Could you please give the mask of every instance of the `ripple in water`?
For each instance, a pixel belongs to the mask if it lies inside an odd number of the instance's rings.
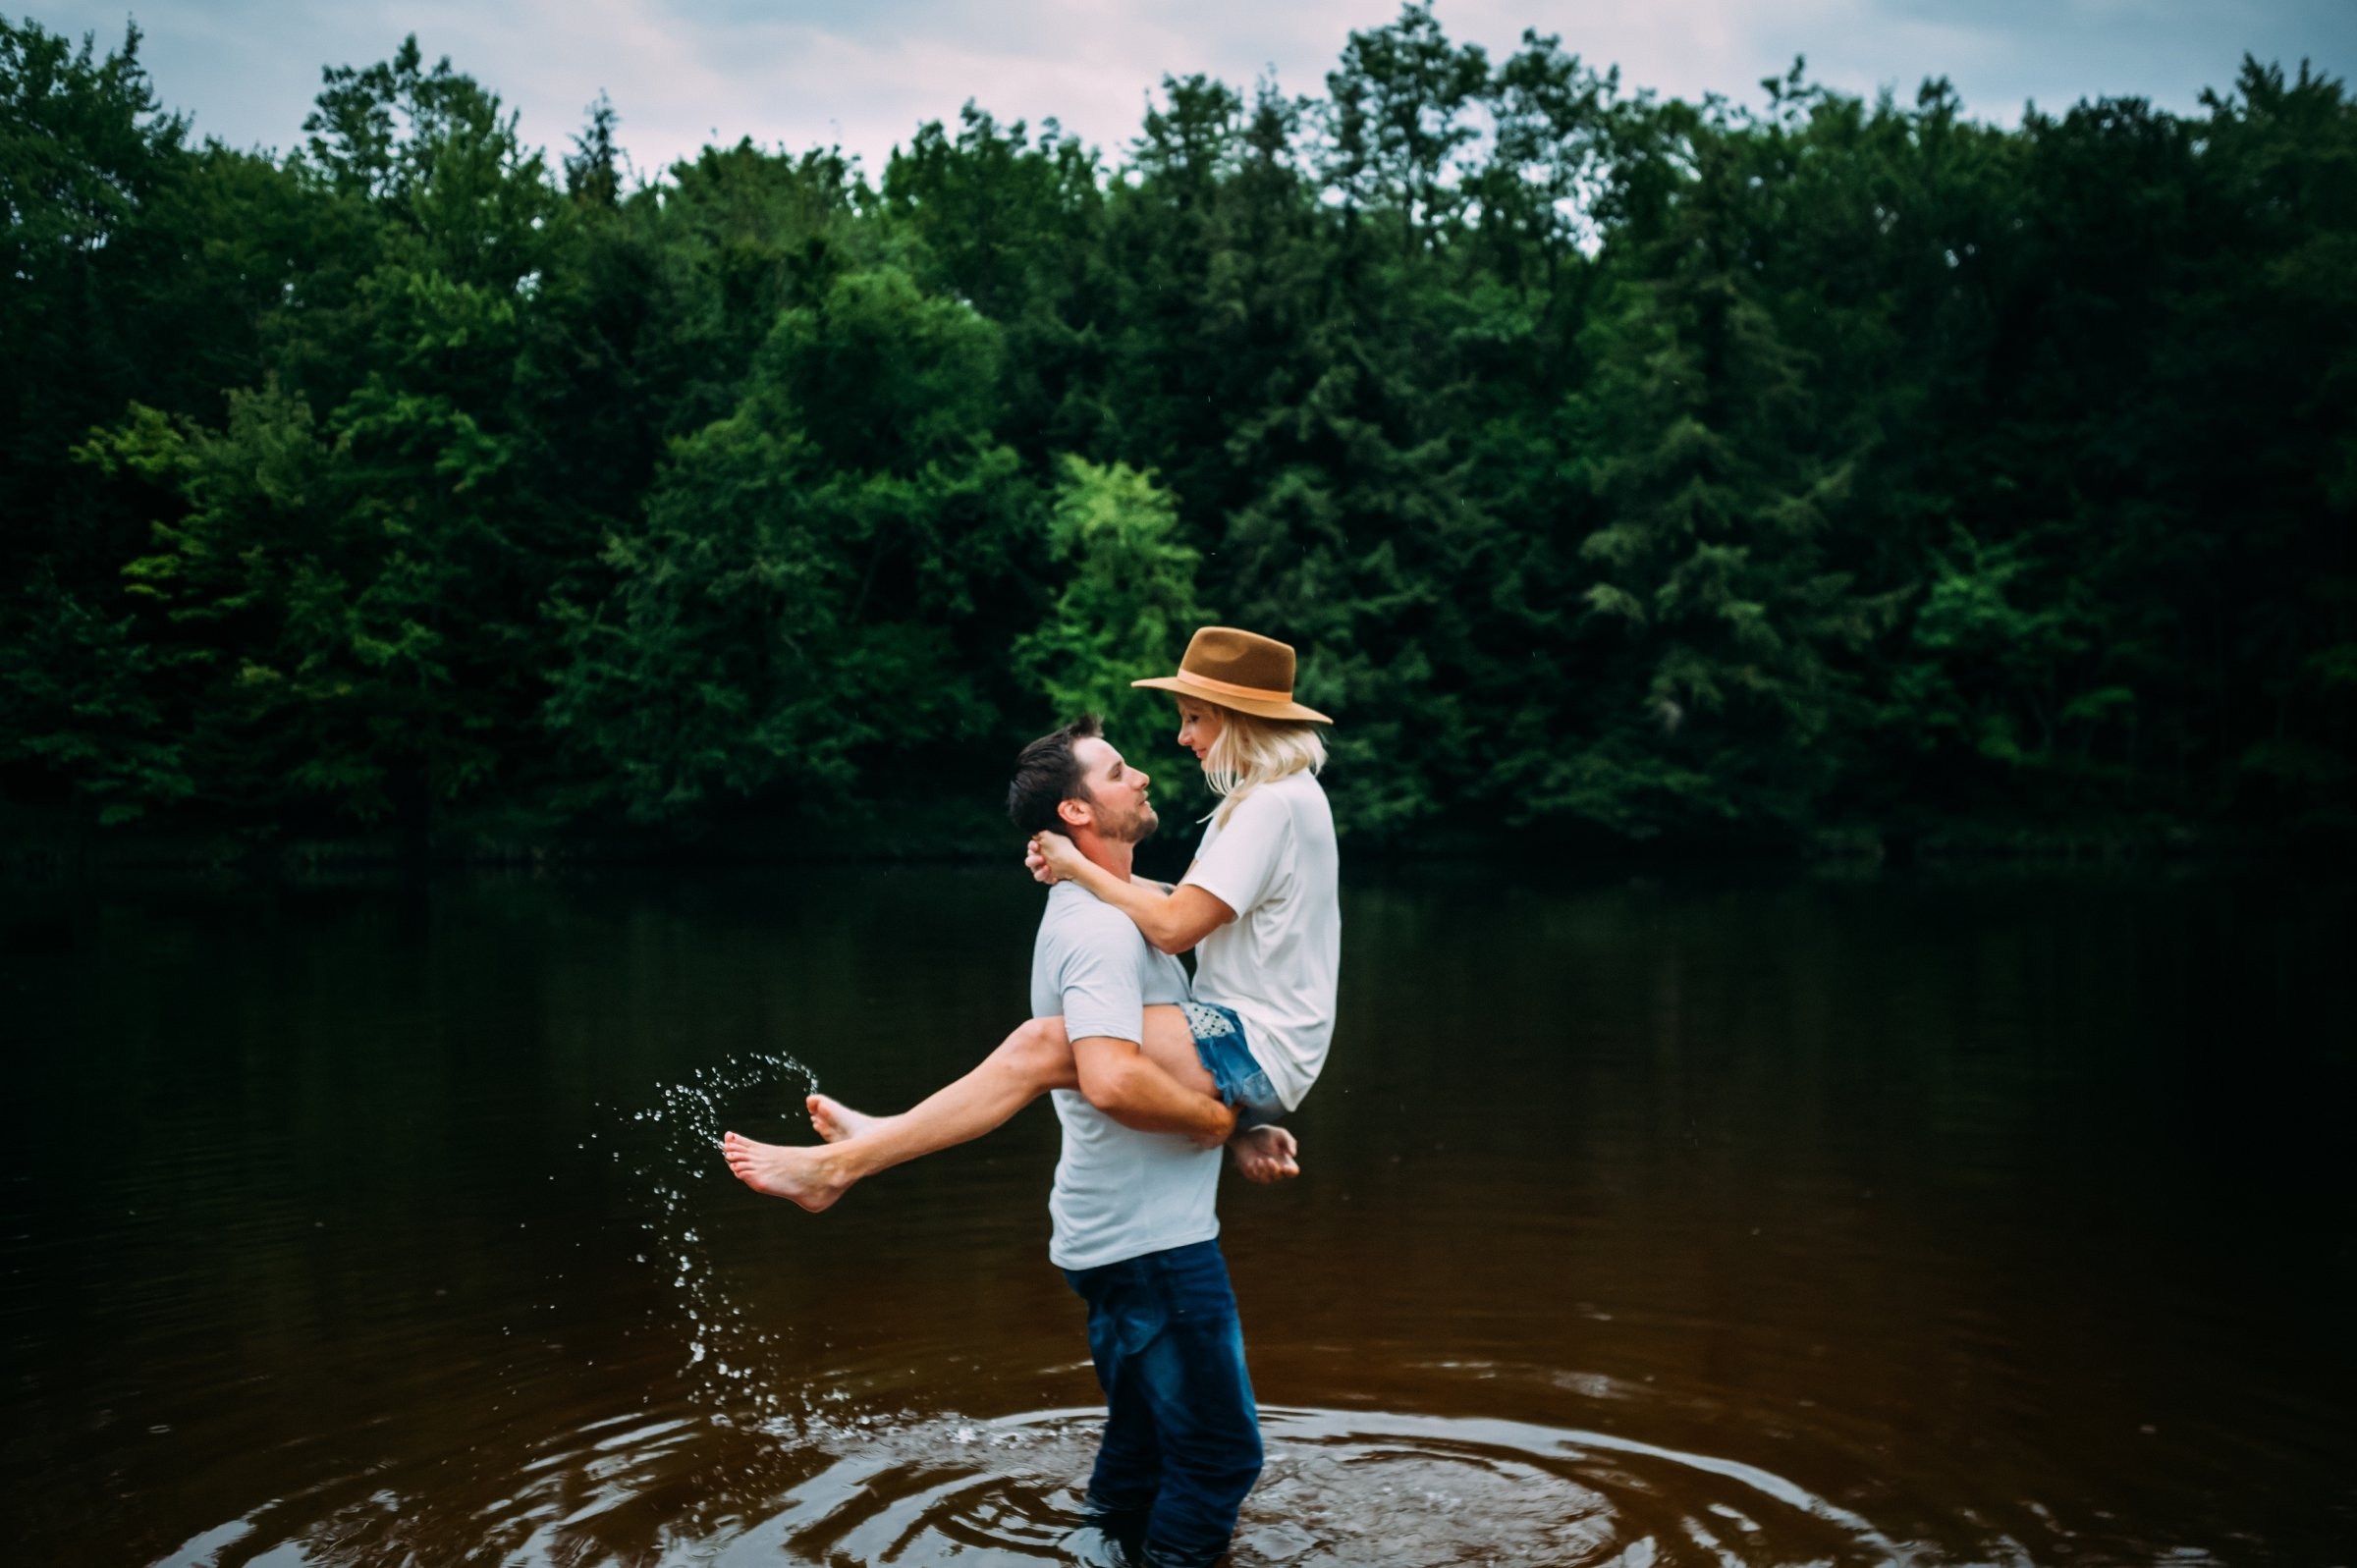
[[[647,1195],[645,1262],[666,1279],[685,1333],[685,1390],[708,1423],[767,1451],[731,1465],[734,1502],[672,1536],[691,1560],[926,1565],[949,1562],[1117,1560],[1079,1522],[1080,1493],[1097,1447],[1101,1410],[1060,1410],[985,1421],[942,1414],[854,1412],[836,1394],[780,1379],[779,1329],[755,1327],[716,1274],[695,1219],[714,1195],[697,1184],[730,1180],[715,1154],[725,1116],[744,1126],[748,1100],[797,1102],[817,1085],[811,1070],[785,1054],[748,1054],[701,1070],[630,1114],[616,1156]],[[1237,1568],[1433,1568],[1462,1564],[1562,1568],[1803,1568],[1954,1561],[1928,1544],[1896,1542],[1865,1518],[1755,1466],[1593,1432],[1500,1420],[1330,1410],[1264,1408],[1267,1469],[1244,1509],[1232,1558]],[[620,1437],[615,1482],[657,1459],[629,1449],[681,1442],[685,1432],[662,1423]],[[576,1560],[581,1544],[546,1520],[512,1561]],[[1972,1560],[2027,1565],[2029,1554],[2004,1539],[1982,1541]],[[781,1496],[754,1478],[803,1477]]]
[[[1244,1510],[1232,1558],[1237,1568],[1520,1564],[1587,1568],[1725,1568],[1725,1564],[1845,1566],[1941,1561],[1939,1552],[1895,1542],[1865,1519],[1757,1467],[1593,1433],[1506,1421],[1304,1409],[1263,1409],[1268,1467]],[[835,1459],[784,1499],[784,1506],[735,1544],[802,1561],[926,1564],[976,1559],[1090,1560],[1094,1538],[1066,1541],[1079,1527],[1079,1492],[1095,1451],[1100,1412],[1055,1411],[986,1423],[937,1417],[821,1437]],[[2001,1541],[1984,1560],[2027,1563],[2019,1546]]]

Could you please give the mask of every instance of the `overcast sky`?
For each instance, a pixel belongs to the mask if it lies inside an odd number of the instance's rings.
[[[377,62],[414,31],[429,61],[446,55],[521,112],[524,139],[561,153],[602,89],[619,110],[622,139],[644,174],[716,139],[799,148],[837,142],[879,174],[888,152],[925,119],[952,119],[969,96],[1004,120],[1055,118],[1116,157],[1135,133],[1147,95],[1165,74],[1209,73],[1240,85],[1272,68],[1288,92],[1318,92],[1348,32],[1396,18],[1397,0],[155,0],[134,5],[39,0],[16,15],[114,47],[133,18],[145,35],[141,54],[165,105],[192,113],[197,134],[247,147],[293,147],[325,65]],[[1439,0],[1438,16],[1451,37],[1508,54],[1526,26],[1556,34],[1593,66],[1620,65],[1625,81],[1688,98],[1713,89],[1745,98],[1801,53],[1818,81],[1857,93],[1893,85],[1906,97],[1927,75],[1948,76],[1975,117],[2014,124],[2027,100],[2056,110],[2088,96],[2136,95],[2190,112],[2203,86],[2228,86],[2244,51],[2294,68],[2303,57],[2344,81],[2357,70],[2357,0]]]

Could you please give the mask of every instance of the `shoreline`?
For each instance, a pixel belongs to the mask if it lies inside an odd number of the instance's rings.
[[[756,823],[718,827],[689,838],[615,830],[519,832],[512,826],[457,826],[425,833],[304,833],[287,829],[132,830],[0,822],[0,875],[42,878],[115,872],[212,873],[264,878],[356,872],[524,871],[536,874],[619,870],[698,873],[749,866],[822,866],[852,861],[914,865],[989,865],[1013,854],[1011,831],[982,821],[939,822],[911,831],[907,815],[895,809],[864,824]],[[1346,855],[1361,867],[1464,866],[1667,870],[1698,866],[1850,870],[1955,866],[2070,867],[2352,861],[2352,844],[2329,834],[2169,822],[2093,822],[2043,827],[1961,821],[1899,829],[1850,825],[1786,836],[1663,837],[1643,841],[1553,829],[1486,834],[1445,831],[1382,842],[1344,840]],[[1167,861],[1174,840],[1152,846]]]

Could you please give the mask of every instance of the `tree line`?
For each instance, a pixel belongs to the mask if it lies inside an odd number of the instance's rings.
[[[0,797],[20,820],[252,831],[696,835],[765,823],[972,840],[1019,742],[1085,705],[1148,767],[1171,753],[1163,709],[1125,680],[1171,664],[1195,623],[1240,623],[1297,645],[1302,698],[1339,718],[1329,784],[1343,830],[1362,843],[1767,844],[2111,832],[2348,836],[2357,742],[2357,114],[2338,81],[2251,62],[2189,117],[2117,98],[1998,127],[1971,120],[1946,81],[1865,102],[1789,74],[1748,100],[1658,98],[1533,33],[1499,60],[1411,3],[1390,27],[1351,34],[1320,96],[1170,78],[1118,157],[969,105],[867,170],[836,151],[714,145],[648,178],[630,168],[604,100],[557,160],[525,145],[495,93],[409,41],[382,64],[328,70],[300,145],[281,155],[195,141],[143,73],[136,29],[109,51],[0,17]]]

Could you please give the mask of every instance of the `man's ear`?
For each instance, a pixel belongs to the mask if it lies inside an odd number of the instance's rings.
[[[1093,826],[1093,811],[1090,802],[1078,797],[1068,797],[1060,802],[1057,808],[1058,818],[1067,825],[1068,832],[1072,829]]]

